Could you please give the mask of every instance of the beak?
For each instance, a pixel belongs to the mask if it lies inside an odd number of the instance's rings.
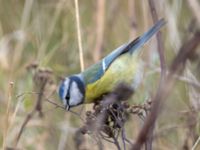
[[[70,110],[70,106],[69,105],[65,105],[65,110],[69,111]]]

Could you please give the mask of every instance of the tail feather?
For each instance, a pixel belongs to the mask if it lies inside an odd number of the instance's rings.
[[[164,23],[166,23],[164,19],[160,19],[156,24],[145,33],[144,34],[133,41],[129,43],[127,47],[128,51],[130,51],[132,53],[147,42],[155,33],[159,31],[162,26],[166,24]]]
[[[98,76],[98,78],[102,76],[105,71],[107,70],[114,60],[120,56],[121,55],[127,53],[131,53],[131,54],[136,51],[140,49],[141,46],[145,44],[156,32],[160,30],[160,29],[165,23],[164,19],[160,19],[156,24],[140,37],[139,37],[132,41],[128,43],[124,44],[116,49],[111,53],[105,57],[104,57],[102,61],[103,65],[103,72],[101,72]],[[96,81],[96,78],[95,79]]]

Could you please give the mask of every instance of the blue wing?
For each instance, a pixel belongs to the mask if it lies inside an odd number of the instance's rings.
[[[160,30],[160,29],[165,23],[164,19],[161,19],[148,31],[141,36],[132,41],[128,43],[124,44],[116,49],[108,55],[101,60],[101,61],[96,64],[93,65],[82,73],[85,79],[86,83],[86,84],[95,82],[96,81],[102,77],[105,72],[116,58],[123,54],[128,52],[131,54],[137,50],[149,40],[156,32]]]

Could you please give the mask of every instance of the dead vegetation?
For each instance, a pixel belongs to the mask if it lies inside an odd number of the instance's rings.
[[[61,150],[68,149],[102,149],[131,149],[135,150],[142,149],[148,150],[155,149],[175,149],[194,150],[199,149],[200,137],[199,131],[200,87],[200,53],[199,49],[200,39],[198,9],[200,4],[197,0],[179,1],[158,1],[153,0],[143,1],[101,1],[95,2],[69,1],[61,0],[57,2],[53,0],[49,3],[30,0],[17,3],[6,1],[0,1],[0,52],[0,122],[0,143],[3,149],[11,150],[32,149],[57,149]],[[166,19],[166,27],[157,34],[156,41],[152,41],[144,46],[144,52],[145,74],[141,87],[136,91],[132,91],[130,87],[122,83],[111,93],[99,98],[99,102],[92,107],[88,105],[86,109],[78,108],[66,112],[63,106],[59,103],[56,91],[58,83],[62,79],[61,75],[74,73],[80,70],[79,61],[81,69],[93,63],[123,42],[144,32],[150,26],[162,17]],[[14,18],[10,13],[14,10],[18,13]]]

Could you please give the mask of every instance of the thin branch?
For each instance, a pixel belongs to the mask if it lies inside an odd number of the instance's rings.
[[[42,109],[42,100],[44,93],[45,87],[48,80],[48,78],[44,78],[42,81],[40,88],[39,92],[40,91],[40,93],[38,95],[36,103],[32,111],[29,113],[28,114],[25,119],[24,122],[23,122],[18,134],[17,135],[15,141],[15,147],[17,147],[17,145],[25,128],[28,123],[37,111],[38,113],[39,111],[39,115],[42,116],[43,116]]]
[[[114,143],[116,146],[118,150],[121,150],[118,140],[114,137],[113,136]]]
[[[157,42],[157,46],[159,47],[157,47],[159,55],[160,60],[161,72],[161,78],[159,83],[158,92],[160,88],[160,86],[162,86],[164,79],[165,81],[166,71],[166,66],[164,54],[164,47],[162,38],[161,31],[158,31],[157,35],[156,33]],[[144,141],[145,143],[146,150],[150,150],[152,149],[153,135],[154,128],[155,124],[155,121],[157,117],[156,118],[156,114],[154,114],[155,116],[154,118],[155,120],[151,120],[153,121],[152,123],[154,124],[148,124],[151,126],[147,129],[149,130]],[[154,24],[158,21],[158,16],[157,14],[154,0],[148,0],[151,13]],[[157,108],[159,108],[159,103],[155,102],[154,102],[155,104],[155,113],[157,113]],[[152,110],[153,108],[154,109],[153,107],[152,105]],[[153,112],[154,110],[152,111]]]
[[[199,136],[192,148],[191,150],[195,150],[200,141],[200,136]]]
[[[121,132],[121,137],[123,144],[124,150],[126,150],[126,141],[125,130],[123,126]]]
[[[158,49],[158,51],[160,59],[161,73],[161,81],[164,76],[165,78],[166,70],[166,66],[164,54],[164,50],[163,41],[161,33],[161,31],[158,31],[157,36],[156,34]],[[152,16],[152,17],[154,24],[158,21],[158,16],[157,14],[154,0],[148,0],[150,9]]]
[[[186,60],[191,58],[195,52],[198,45],[199,45],[200,39],[200,32],[196,32],[193,37],[186,42],[184,42],[184,43],[180,49],[179,52],[174,60],[174,61],[171,66],[169,70],[174,75],[175,73],[180,74],[180,73],[183,69],[185,65],[186,61]],[[170,72],[169,73],[170,75]]]
[[[12,94],[13,88],[14,83],[12,82],[9,83],[8,92],[8,98],[7,102],[6,115],[5,128],[3,138],[3,149],[5,149],[6,145],[6,140],[8,132],[8,131],[10,124],[10,110],[11,100],[12,96],[11,98]]]
[[[23,92],[23,93],[16,95],[16,99],[17,99],[25,95],[29,95],[30,93],[30,95],[35,94],[40,94],[40,92]]]
[[[46,101],[54,105],[55,107],[63,109],[65,111],[70,112],[75,115],[79,117],[77,118],[80,118],[84,123],[84,119],[82,118],[81,118],[80,114],[76,112],[71,110],[67,111],[64,106],[62,106],[56,103],[51,100],[47,99],[45,99]]]
[[[198,22],[198,23],[200,27],[200,17],[199,13],[200,7],[199,2],[196,0],[187,0],[191,9],[191,10],[196,18]]]
[[[36,112],[34,108],[30,113],[29,112],[25,119],[20,129],[18,134],[17,135],[15,142],[15,147],[17,147],[17,145],[24,130],[28,122],[29,122]]]
[[[100,134],[103,139],[104,140],[110,143],[116,144],[113,142],[113,141],[104,136],[100,133]]]

